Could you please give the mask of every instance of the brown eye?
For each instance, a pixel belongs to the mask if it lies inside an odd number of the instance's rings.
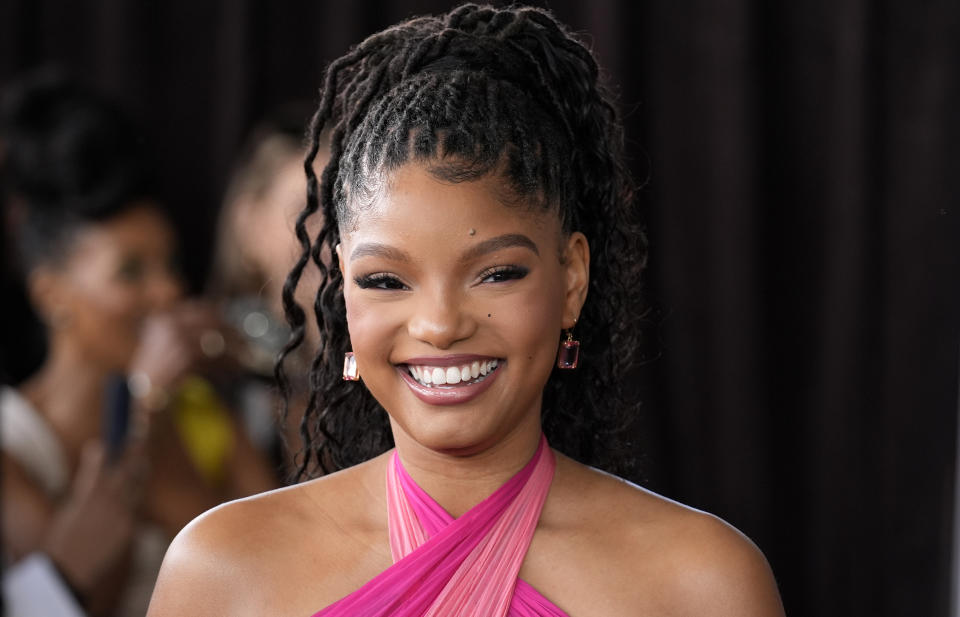
[[[128,257],[123,260],[117,270],[117,277],[124,282],[133,283],[139,282],[143,279],[145,271],[145,265],[142,259],[138,257]]]

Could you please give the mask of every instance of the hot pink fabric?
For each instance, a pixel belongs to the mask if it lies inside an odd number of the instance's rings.
[[[565,613],[517,576],[527,550],[553,477],[555,461],[545,439],[541,439],[537,452],[526,466],[488,498],[456,520],[451,516],[411,479],[395,453],[391,456],[387,474],[388,517],[393,565],[355,592],[317,613],[313,617],[384,617],[388,615],[402,617],[567,617]]]

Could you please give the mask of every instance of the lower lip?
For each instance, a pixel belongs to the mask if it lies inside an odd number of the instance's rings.
[[[490,373],[482,381],[468,385],[447,387],[441,386],[428,387],[418,382],[410,375],[406,366],[397,369],[401,376],[416,396],[423,402],[434,405],[455,405],[465,403],[475,398],[488,389],[501,371],[505,362],[501,360],[498,367]]]

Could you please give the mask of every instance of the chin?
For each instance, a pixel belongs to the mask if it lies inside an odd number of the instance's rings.
[[[393,419],[395,438],[400,431],[403,439],[411,441],[426,449],[453,456],[467,456],[482,451],[497,441],[497,432],[481,425],[462,410],[454,411],[444,410],[430,418],[404,418],[405,422]]]
[[[480,383],[446,389],[447,397],[438,392],[439,388],[424,388],[407,369],[397,370],[398,379],[390,384],[395,389],[373,394],[379,400],[386,402],[385,408],[399,411],[390,414],[395,440],[415,444],[425,449],[451,456],[470,456],[486,450],[507,439],[513,432],[524,432],[533,426],[539,432],[539,397],[519,400],[509,394],[517,388],[510,380],[506,361],[499,360],[499,370],[490,373]],[[385,394],[381,399],[377,394]]]
[[[424,409],[409,405],[405,407],[406,412],[400,417],[392,416],[391,420],[395,437],[435,452],[449,456],[465,457],[474,455],[495,447],[515,434],[526,433],[528,429],[535,430],[539,435],[539,414],[533,424],[525,417],[501,415],[496,417],[491,416],[491,409],[504,410],[508,405],[495,404],[451,407],[435,407]]]

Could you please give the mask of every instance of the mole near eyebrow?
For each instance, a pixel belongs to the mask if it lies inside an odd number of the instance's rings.
[[[461,257],[461,261],[469,261],[483,255],[507,248],[514,247],[520,247],[529,249],[538,256],[540,255],[539,251],[535,243],[528,236],[521,234],[504,234],[480,242],[466,250]]]
[[[377,243],[368,243],[359,244],[351,253],[350,258],[351,262],[362,257],[367,257],[369,256],[383,258],[389,260],[403,262],[409,262],[410,258],[408,254],[400,249],[383,244]]]

